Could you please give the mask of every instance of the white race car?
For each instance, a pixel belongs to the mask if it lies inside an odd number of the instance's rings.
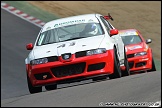
[[[28,86],[30,93],[36,93],[42,91],[42,86],[45,86],[46,90],[52,90],[57,88],[57,84],[75,80],[92,78],[94,80],[103,79],[107,77],[107,76],[111,79],[129,75],[129,69],[128,62],[126,56],[124,44],[120,36],[117,36],[118,32],[107,19],[112,18],[110,15],[106,16],[103,16],[99,14],[84,14],[86,15],[81,15],[64,18],[59,19],[51,21],[45,24],[40,31],[34,45],[31,43],[27,44],[26,48],[31,51],[28,56],[25,60],[27,74],[27,78]]]

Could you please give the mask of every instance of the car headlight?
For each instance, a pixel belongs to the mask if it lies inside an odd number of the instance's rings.
[[[104,48],[100,48],[96,49],[90,50],[86,52],[86,55],[91,55],[104,53],[106,52],[106,49]]]
[[[142,56],[147,54],[147,52],[138,52],[140,53],[135,53],[134,56]]]
[[[43,64],[48,62],[48,59],[46,58],[39,58],[41,59],[36,59],[31,61],[30,64],[32,65]]]

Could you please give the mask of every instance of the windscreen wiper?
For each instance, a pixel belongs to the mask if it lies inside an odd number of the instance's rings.
[[[76,38],[71,38],[63,41],[66,41],[78,39],[84,38],[86,37],[74,37]]]
[[[42,45],[44,45],[56,43],[57,42],[50,42],[41,44]]]

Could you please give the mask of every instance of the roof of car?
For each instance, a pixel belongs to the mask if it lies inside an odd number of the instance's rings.
[[[50,29],[56,28],[69,25],[81,23],[94,22],[98,22],[97,18],[95,17],[99,16],[98,17],[102,15],[99,14],[85,14],[81,15],[73,16],[70,17],[62,18],[54,20],[51,21],[46,23],[43,27],[42,32],[46,31]]]

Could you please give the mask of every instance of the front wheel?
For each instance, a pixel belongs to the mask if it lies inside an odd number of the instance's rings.
[[[27,74],[27,80],[29,92],[32,94],[35,93],[42,92],[42,87],[41,86],[39,87],[34,87],[31,82]]]
[[[114,73],[110,75],[109,76],[110,79],[120,78],[121,76],[120,64],[119,60],[115,51],[114,52]]]
[[[122,70],[122,76],[129,76],[130,74],[130,70],[127,58],[126,53],[124,53],[124,59],[125,57],[124,62],[125,70]]]
[[[57,84],[52,84],[54,85],[49,85],[45,86],[45,89],[49,91],[49,90],[53,90],[57,89]]]
[[[156,71],[155,62],[154,64],[154,59],[152,57],[152,66],[151,70],[146,71],[149,72]]]

